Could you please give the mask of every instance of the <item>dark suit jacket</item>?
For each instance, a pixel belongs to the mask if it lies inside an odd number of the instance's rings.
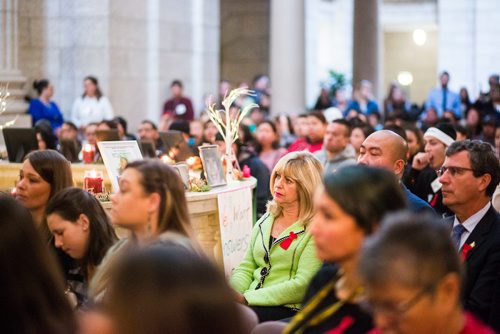
[[[465,260],[465,265],[466,275],[463,287],[463,301],[465,309],[473,313],[497,331],[500,331],[500,301],[496,300],[500,297],[500,261],[500,217],[492,205],[485,215],[476,226],[465,242],[470,245],[474,242],[475,246],[469,251]],[[450,228],[453,226],[454,216],[445,219]]]
[[[436,213],[434,209],[426,202],[414,194],[402,183],[401,182],[401,186],[407,197],[408,202],[410,211],[414,212],[415,213],[424,213],[426,212],[431,214],[436,215]]]

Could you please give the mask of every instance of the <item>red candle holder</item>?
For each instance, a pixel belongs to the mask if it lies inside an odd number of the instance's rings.
[[[89,144],[85,144],[82,152],[83,154],[83,162],[87,164],[90,164],[94,162],[95,152],[95,148],[93,145]]]
[[[84,189],[88,191],[90,191],[96,194],[104,192],[103,191],[103,176],[102,172],[93,170],[91,171],[86,171],[84,175]]]

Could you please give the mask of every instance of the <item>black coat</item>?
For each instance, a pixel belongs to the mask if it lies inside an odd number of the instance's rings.
[[[485,215],[476,226],[467,239],[465,244],[470,244],[475,243],[475,246],[469,251],[465,260],[466,277],[463,287],[463,301],[465,309],[469,311],[477,316],[497,331],[500,331],[500,286],[500,217],[492,205]],[[445,221],[451,229],[453,225],[454,216],[445,219]]]

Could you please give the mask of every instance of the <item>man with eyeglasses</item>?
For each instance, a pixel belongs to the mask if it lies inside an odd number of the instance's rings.
[[[380,231],[367,239],[360,257],[359,271],[365,285],[366,301],[365,305],[372,313],[376,329],[369,333],[397,333],[414,334],[431,333],[462,334],[493,334],[493,330],[482,323],[476,316],[464,311],[460,301],[463,274],[460,261],[446,227],[429,216],[415,215],[405,213],[390,217],[382,223]]]
[[[491,198],[500,180],[500,166],[492,147],[487,142],[466,140],[454,143],[447,149],[444,163],[438,173],[439,181],[442,185],[443,204],[452,210],[455,215],[444,220],[451,229],[451,236],[466,267],[466,277],[464,286],[463,301],[465,308],[479,317],[500,332],[500,217],[491,204]]]

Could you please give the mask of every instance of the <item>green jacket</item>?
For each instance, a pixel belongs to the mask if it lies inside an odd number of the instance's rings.
[[[230,281],[231,286],[237,291],[243,294],[249,305],[258,306],[284,306],[292,308],[299,308],[309,283],[322,264],[317,258],[312,236],[306,232],[303,224],[299,222],[293,224],[283,232],[273,243],[269,252],[270,236],[274,220],[273,216],[267,212],[254,226],[250,243],[245,257],[238,267],[233,271]],[[291,232],[296,236],[287,249],[284,249]],[[267,263],[265,257],[270,258]]]

